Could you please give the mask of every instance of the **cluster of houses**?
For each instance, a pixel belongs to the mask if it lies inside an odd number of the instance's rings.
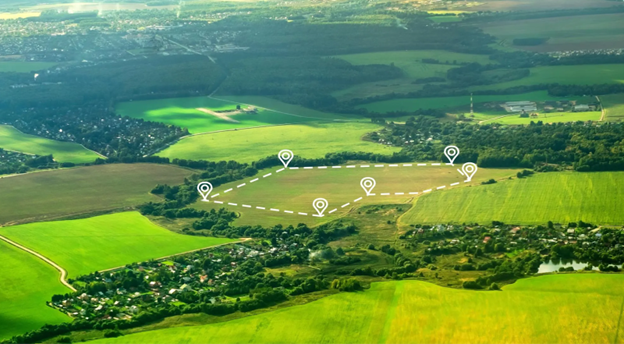
[[[276,257],[282,254],[287,254],[293,248],[289,245],[279,243],[277,247],[263,246],[250,246],[236,244],[188,254],[163,261],[150,261],[132,265],[118,270],[81,276],[74,283],[78,291],[60,299],[56,297],[48,304],[74,318],[110,320],[130,319],[145,309],[171,304],[179,306],[185,303],[179,299],[181,294],[188,292],[198,295],[205,295],[211,303],[228,302],[222,291],[228,284],[232,274],[246,261],[267,257]],[[135,277],[129,282],[128,278],[129,274]]]
[[[428,240],[432,242],[437,242],[439,248],[448,247],[457,247],[465,243],[471,245],[479,246],[488,244],[501,243],[505,248],[505,252],[519,249],[534,248],[538,253],[556,244],[565,245],[579,244],[586,247],[599,246],[603,248],[615,250],[621,249],[621,244],[615,244],[611,247],[605,247],[605,243],[601,242],[603,234],[601,228],[566,228],[560,224],[553,224],[553,228],[549,230],[530,227],[510,226],[506,225],[490,227],[478,226],[459,226],[440,224],[436,225],[420,227],[409,231],[404,235],[404,239]]]

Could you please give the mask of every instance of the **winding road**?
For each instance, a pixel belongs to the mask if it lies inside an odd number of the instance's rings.
[[[51,260],[40,254],[3,236],[0,235],[0,240],[7,242],[7,243],[27,252],[39,258],[47,263],[56,269],[60,272],[60,282],[73,291],[77,291],[71,284],[67,282],[66,277],[67,279],[67,271],[57,264]]]

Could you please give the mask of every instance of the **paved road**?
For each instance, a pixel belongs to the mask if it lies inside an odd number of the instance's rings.
[[[7,243],[27,252],[39,258],[55,268],[61,273],[60,278],[60,282],[73,291],[77,291],[74,287],[66,281],[67,275],[67,271],[60,266],[44,256],[34,251],[15,242],[5,237],[0,235],[0,240],[7,242]]]

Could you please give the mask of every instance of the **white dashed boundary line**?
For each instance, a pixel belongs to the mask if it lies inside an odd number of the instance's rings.
[[[418,192],[396,192],[392,193],[388,192],[378,194],[381,196],[389,196],[393,195],[397,196],[412,195],[417,195],[447,188],[447,185],[437,187],[425,190],[420,193]],[[268,208],[260,206],[255,206],[256,209],[261,210],[277,212],[281,212],[289,214],[297,214],[303,216],[323,217],[326,215],[318,214],[310,214],[303,212],[297,212],[289,210],[282,210],[274,208]],[[319,169],[338,169],[344,166],[335,165],[337,166],[321,166],[291,167],[287,169],[294,170],[302,169],[309,170],[316,168]],[[407,164],[376,164],[371,166],[378,167],[411,167],[415,164]],[[371,167],[370,163],[360,165],[349,165],[343,167],[347,168],[357,168],[355,167],[366,168]],[[363,199],[363,197],[359,197],[351,202],[346,203],[340,206],[340,208],[344,208]],[[277,170],[273,173],[269,173],[262,176],[263,179],[268,177],[286,170],[286,167]],[[237,189],[260,180],[260,177],[248,181],[248,183],[243,183],[237,186]],[[441,166],[443,163],[432,163],[428,164],[424,163],[417,163],[416,166]],[[338,207],[328,211],[328,215],[338,211]],[[254,206],[246,204],[239,205],[245,208],[254,208]],[[449,185],[450,187],[460,185],[462,182],[456,182]],[[217,204],[223,204],[226,202],[215,200],[211,201]],[[377,196],[377,193],[368,193],[366,197]],[[234,188],[230,188],[222,192],[224,194],[234,190]],[[227,205],[234,206],[240,206],[236,203],[227,202]],[[210,197],[212,198],[217,197],[221,193],[216,193]],[[453,166],[453,164],[447,163],[443,165]],[[465,180],[464,183],[470,182],[470,180]]]

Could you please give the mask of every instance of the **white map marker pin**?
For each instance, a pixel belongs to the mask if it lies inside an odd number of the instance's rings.
[[[314,209],[318,212],[318,215],[313,215],[316,216],[320,217],[324,216],[323,213],[327,208],[328,206],[328,202],[326,199],[322,198],[318,198],[313,201],[313,205]]]
[[[208,202],[207,198],[211,191],[212,191],[213,187],[210,182],[200,182],[197,186],[197,190],[201,195],[203,199],[203,201]]]
[[[361,187],[363,188],[367,195],[368,196],[370,196],[372,191],[376,184],[376,181],[371,177],[366,177],[362,179],[360,183]]]
[[[458,147],[454,146],[450,145],[452,146],[448,146],[444,149],[444,153],[448,159],[451,166],[452,166],[455,159],[456,159],[460,152]]]
[[[478,169],[476,164],[474,163],[469,162],[464,164],[463,163],[462,170],[460,171],[458,170],[461,174],[466,176],[467,180],[465,181],[467,182],[471,181],[472,178]]]
[[[284,149],[286,150],[281,150],[278,154],[279,161],[280,160],[283,164],[286,169],[287,168],[289,163],[293,159],[294,155],[292,151],[290,150],[288,150]]]

